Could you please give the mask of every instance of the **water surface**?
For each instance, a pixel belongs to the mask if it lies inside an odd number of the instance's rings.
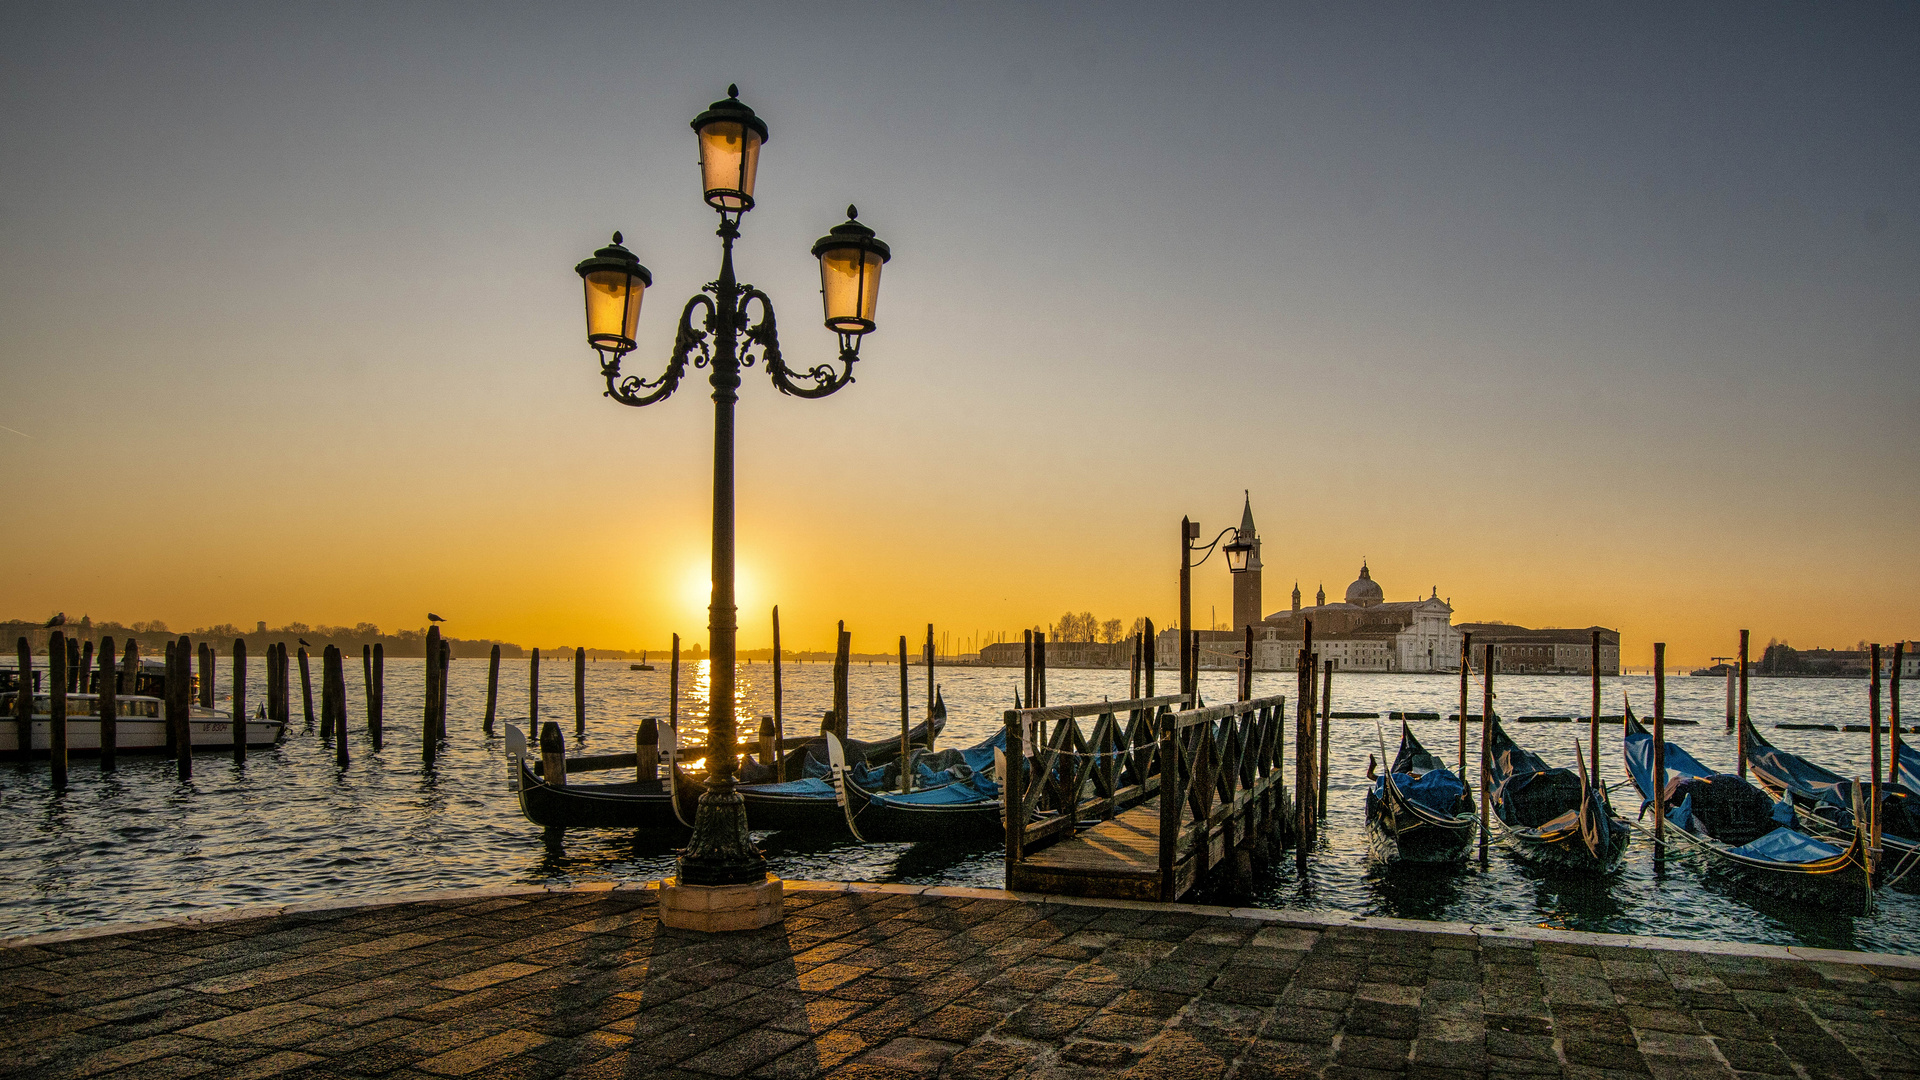
[[[646,880],[671,873],[674,852],[626,832],[585,830],[552,839],[523,819],[509,795],[501,734],[508,719],[525,721],[528,663],[503,662],[500,723],[492,740],[481,735],[487,664],[456,659],[450,677],[449,740],[431,771],[420,760],[421,660],[394,660],[388,667],[385,748],[368,751],[359,664],[348,663],[352,764],[340,771],[331,748],[298,721],[282,747],[253,754],[243,770],[221,755],[198,755],[191,783],[177,783],[171,761],[123,757],[119,773],[102,776],[91,759],[75,759],[69,791],[52,793],[44,764],[0,766],[0,933],[24,933],[160,917],[223,907],[486,885]],[[1637,838],[1623,869],[1598,881],[1542,874],[1496,850],[1486,870],[1383,872],[1367,859],[1362,816],[1366,758],[1398,740],[1391,721],[1334,720],[1331,739],[1328,819],[1304,879],[1288,858],[1258,883],[1258,906],[1895,952],[1920,952],[1920,897],[1883,890],[1871,912],[1820,911],[1773,902],[1677,859],[1657,873],[1648,848]],[[775,871],[785,877],[1003,886],[1001,851],[797,839],[761,836]],[[1774,730],[1775,721],[1858,723],[1866,718],[1865,682],[1758,679],[1751,683],[1751,713],[1769,740],[1847,773],[1866,775],[1868,748],[1865,734]],[[587,665],[588,734],[573,750],[607,753],[630,751],[639,717],[667,715],[668,671],[632,672],[624,661]],[[1336,674],[1333,707],[1339,711],[1456,711],[1458,676]],[[1018,669],[950,669],[938,674],[950,710],[947,745],[972,743],[993,732],[1022,677]],[[1707,764],[1732,771],[1735,744],[1724,728],[1724,681],[1679,677],[1668,680],[1669,715],[1703,721],[1670,734]],[[1590,691],[1584,678],[1516,676],[1496,680],[1502,716],[1584,713]],[[853,736],[875,738],[899,731],[898,669],[860,665],[852,669]],[[813,730],[831,698],[827,665],[786,665],[783,709],[790,733]],[[1054,704],[1126,696],[1126,672],[1061,670],[1049,675]],[[1583,724],[1514,724],[1514,736],[1553,761],[1571,761]],[[572,740],[572,667],[548,660],[542,674],[542,719],[560,720]],[[771,667],[741,665],[738,692],[743,715],[771,712]],[[1624,691],[1643,715],[1651,710],[1651,677],[1607,679],[1605,712],[1618,713]],[[1454,755],[1456,729],[1442,720],[1413,722],[1417,735],[1434,751]],[[697,667],[685,672],[682,707],[697,739],[705,685]],[[1618,726],[1602,729],[1602,768],[1609,782],[1622,776]],[[1232,697],[1233,675],[1207,672],[1201,690],[1211,702]],[[1292,675],[1260,674],[1256,694],[1293,694]],[[254,659],[248,699],[261,701],[265,665]],[[922,706],[924,672],[911,676],[916,718]]]

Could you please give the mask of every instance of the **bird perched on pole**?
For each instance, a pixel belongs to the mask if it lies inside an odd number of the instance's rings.
[[[63,612],[58,612],[44,624],[44,628],[53,628],[63,626],[67,623],[67,618]]]
[[[439,623],[447,621],[436,614],[429,612],[427,617],[431,623]]]
[[[313,646],[303,638],[299,638],[298,643],[302,646],[310,648]]]

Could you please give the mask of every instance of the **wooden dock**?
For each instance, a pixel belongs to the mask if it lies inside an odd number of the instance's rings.
[[[1006,712],[1008,765],[1003,783],[1007,829],[1006,879],[1009,890],[1114,899],[1174,901],[1190,892],[1208,870],[1232,860],[1238,873],[1276,842],[1284,815],[1282,756],[1285,701],[1279,696],[1178,711],[1190,698],[1174,696]],[[1093,732],[1083,735],[1079,721],[1093,716]]]

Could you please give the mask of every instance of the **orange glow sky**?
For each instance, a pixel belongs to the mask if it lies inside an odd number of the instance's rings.
[[[1439,590],[1461,619],[1621,628],[1632,665],[1664,639],[1680,665],[1732,652],[1740,628],[1805,647],[1920,636],[1920,302],[1920,18],[1910,9],[1350,9],[1035,7],[740,7],[725,64],[715,64],[702,9],[631,8],[612,20],[518,9],[61,6],[14,9],[0,51],[0,225],[0,617],[162,618],[178,629],[232,620],[418,626],[431,608],[461,637],[638,648],[703,638],[712,412],[697,380],[663,405],[628,411],[602,398],[571,267],[619,227],[652,272],[641,355],[664,360],[680,303],[718,267],[686,122],[733,79],[773,129],[738,255],[741,274],[774,296],[790,361],[828,357],[809,245],[851,200],[895,250],[857,384],[825,402],[785,398],[749,371],[739,410],[742,647],[765,647],[776,601],[790,647],[830,648],[836,618],[875,652],[933,622],[961,638],[1047,624],[1067,610],[1174,620],[1179,517],[1230,525],[1248,488],[1264,540],[1268,611],[1321,584],[1337,599],[1366,556],[1391,601]],[[1217,558],[1197,576],[1196,622],[1231,611],[1228,576]],[[859,45],[858,79],[822,60]]]

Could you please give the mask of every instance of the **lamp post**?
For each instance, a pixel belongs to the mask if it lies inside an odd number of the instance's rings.
[[[1194,656],[1191,623],[1191,570],[1204,563],[1226,535],[1235,534],[1235,540],[1222,548],[1226,555],[1230,572],[1237,575],[1246,571],[1253,546],[1250,537],[1240,535],[1237,526],[1224,529],[1213,541],[1203,547],[1196,544],[1199,533],[1199,524],[1183,517],[1181,530],[1180,613],[1181,637],[1181,668],[1180,689],[1183,694],[1197,694],[1197,669]],[[1197,562],[1191,558],[1195,551],[1205,552]]]
[[[722,255],[719,276],[685,304],[672,353],[662,374],[650,380],[622,372],[622,360],[633,348],[641,302],[652,275],[614,233],[612,243],[575,267],[584,284],[588,342],[598,352],[608,398],[639,408],[666,399],[677,389],[689,363],[709,369],[715,411],[710,630],[711,644],[708,779],[699,801],[691,839],[679,862],[679,884],[694,886],[754,885],[768,880],[765,859],[749,840],[743,800],[734,789],[736,647],[734,469],[734,407],[743,369],[759,362],[780,392],[804,398],[824,398],[851,383],[863,336],[873,331],[881,267],[890,259],[890,248],[857,219],[856,209],[811,247],[820,267],[825,326],[839,337],[839,362],[796,371],[785,363],[778,343],[774,310],[766,294],[736,278],[732,255],[742,216],[755,206],[754,184],[760,150],[768,138],[767,124],[739,99],[737,87],[729,86],[727,99],[714,103],[691,122],[698,139],[704,200],[719,214]]]

